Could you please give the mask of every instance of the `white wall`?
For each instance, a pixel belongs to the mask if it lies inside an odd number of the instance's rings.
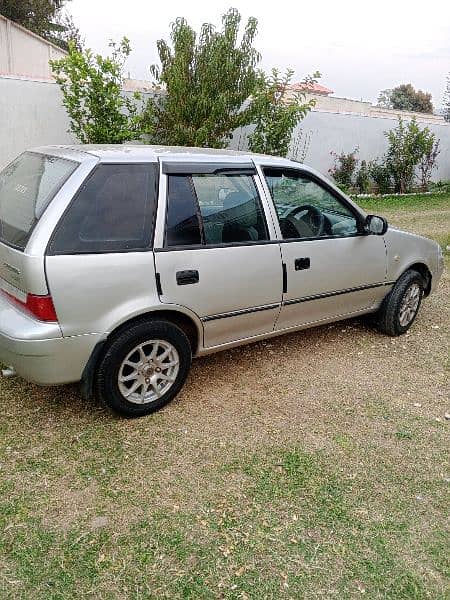
[[[51,82],[33,81],[0,76],[0,168],[26,149],[37,145],[77,143],[69,132],[69,120],[63,107],[61,93],[57,84]],[[385,153],[387,143],[384,132],[396,126],[397,121],[393,119],[357,114],[327,112],[322,109],[308,114],[298,127],[292,138],[298,142],[297,158],[326,174],[333,163],[331,151],[348,153],[359,147],[359,159],[371,160]],[[438,169],[433,172],[433,180],[450,180],[450,123],[420,123],[429,127],[441,141],[441,152],[438,158]],[[246,149],[245,132],[239,130],[235,134],[230,146],[239,149]]]
[[[359,147],[358,159],[368,161],[383,156],[387,148],[387,139],[384,132],[396,127],[399,122],[390,116],[384,117],[345,113],[327,112],[322,109],[318,111],[312,111],[306,116],[293,133],[293,140],[289,157],[309,165],[327,175],[334,162],[332,151],[338,154],[342,152],[349,153]],[[433,172],[432,177],[433,181],[450,180],[450,125],[442,120],[438,122],[420,122],[421,127],[427,126],[440,140],[440,154],[437,160],[437,168]],[[236,130],[230,145],[233,149],[247,150],[246,136],[252,127]]]
[[[396,127],[398,123],[391,118],[384,118],[371,116],[317,112],[310,112],[298,127],[293,137],[300,134],[310,140],[309,148],[306,153],[305,162],[322,172],[326,173],[333,164],[333,158],[329,151],[348,153],[359,147],[358,158],[368,161],[384,154],[387,148],[387,139],[384,132]],[[438,167],[433,173],[433,181],[450,180],[450,124],[425,123],[440,141],[441,151],[437,161]]]
[[[58,59],[66,55],[66,52],[49,42],[11,21],[0,15],[0,75],[17,76],[39,79],[51,79],[52,75],[48,60]]]
[[[0,169],[26,149],[31,147],[48,144],[66,144],[77,143],[72,135],[67,133],[69,126],[69,120],[62,104],[62,97],[58,85],[54,83],[24,80],[14,78],[0,77]]]

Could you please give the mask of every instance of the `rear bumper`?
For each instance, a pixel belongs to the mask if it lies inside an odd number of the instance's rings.
[[[28,341],[10,338],[0,332],[0,362],[8,366],[13,366],[18,375],[29,381],[42,385],[56,385],[80,381],[84,369],[95,346],[100,339],[101,335],[83,335],[66,338],[47,339]]]
[[[62,337],[61,331],[57,323],[44,323],[27,316],[0,295],[0,362],[8,366],[13,366],[16,372],[25,379],[43,385],[56,385],[79,381],[91,354],[101,335],[96,334]]]

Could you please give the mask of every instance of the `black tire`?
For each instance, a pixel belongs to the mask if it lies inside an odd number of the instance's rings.
[[[94,382],[94,388],[97,399],[109,408],[115,412],[128,417],[140,417],[154,412],[160,409],[172,400],[180,391],[186,379],[190,369],[192,358],[191,345],[185,333],[178,327],[169,321],[159,320],[147,320],[134,323],[128,328],[123,329],[108,342],[97,367]],[[177,350],[179,361],[179,368],[175,379],[169,390],[158,398],[145,404],[137,404],[126,399],[124,395],[120,392],[118,378],[120,369],[124,360],[133,349],[150,340],[161,340],[169,343]]]
[[[376,316],[376,323],[379,330],[384,333],[391,336],[398,336],[404,334],[412,325],[419,311],[424,290],[425,283],[421,274],[412,269],[405,272],[397,281],[393,288],[384,300]],[[418,285],[420,289],[420,295],[418,304],[415,313],[409,322],[403,325],[400,322],[400,312],[403,299],[413,285]]]

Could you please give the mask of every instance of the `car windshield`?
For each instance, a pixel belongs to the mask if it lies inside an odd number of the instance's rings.
[[[52,199],[60,188],[77,167],[78,163],[64,159],[30,152],[26,152],[11,163],[0,173],[0,241],[16,248],[24,250],[35,225]]]

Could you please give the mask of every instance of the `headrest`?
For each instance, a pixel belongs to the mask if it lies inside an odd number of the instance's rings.
[[[247,194],[243,192],[232,192],[224,198],[223,208],[226,212],[226,222],[234,223],[243,227],[252,227],[257,225],[257,219],[258,217],[256,207],[255,198],[251,197]]]

